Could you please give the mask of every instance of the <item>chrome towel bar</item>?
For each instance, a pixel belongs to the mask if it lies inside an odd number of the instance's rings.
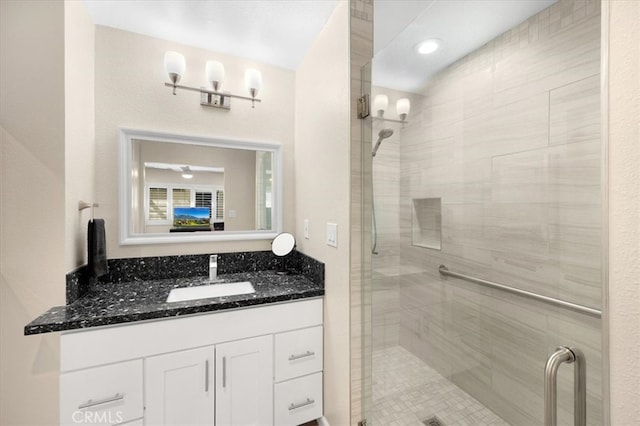
[[[439,265],[439,273],[442,275],[454,277],[485,286],[491,288],[493,288],[532,299],[571,310],[598,318],[601,318],[602,314],[600,310],[566,301],[515,288],[490,281],[451,271],[444,265]]]

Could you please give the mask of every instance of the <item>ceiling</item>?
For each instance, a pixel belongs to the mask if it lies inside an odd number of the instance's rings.
[[[241,57],[295,70],[333,12],[339,0],[171,0],[158,1],[137,0],[83,0],[94,23]],[[373,81],[375,85],[416,93],[438,71],[558,0],[375,0]],[[441,49],[430,55],[417,55],[413,49],[418,42],[433,37],[443,40]]]
[[[214,51],[233,55],[290,69],[296,68],[338,4],[338,0],[305,1],[295,0],[168,0],[159,1],[138,0],[83,0],[94,23]]]
[[[533,15],[555,3],[558,0],[375,0],[374,19],[374,44],[373,81],[374,85],[410,92],[418,92],[437,72]],[[437,38],[442,40],[441,48],[432,55],[420,55],[415,52],[415,46],[420,42],[430,38]]]

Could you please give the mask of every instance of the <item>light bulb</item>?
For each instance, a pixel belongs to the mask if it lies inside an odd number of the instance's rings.
[[[404,121],[406,118],[410,110],[410,100],[407,98],[400,98],[396,103],[396,110],[401,120]]]
[[[186,67],[185,57],[181,54],[177,52],[173,51],[166,51],[164,58],[165,69],[173,83],[176,84],[184,74]]]
[[[186,66],[185,57],[181,54],[177,52],[173,51],[166,51],[164,58],[165,69],[168,74],[171,81],[173,85],[173,95],[176,95],[176,85],[180,80],[185,71]]]
[[[262,86],[262,76],[260,71],[255,69],[250,68],[245,71],[245,82],[246,88],[250,93],[253,98],[255,98]]]
[[[214,91],[218,91],[224,79],[225,72],[223,64],[217,61],[206,61],[206,71],[207,81],[211,83]]]
[[[419,43],[416,47],[417,52],[424,55],[430,54],[434,52],[440,48],[441,44],[441,40],[436,38],[432,38]]]
[[[380,94],[375,96],[373,105],[374,109],[379,117],[382,117],[388,106],[389,101],[388,96],[383,94]]]

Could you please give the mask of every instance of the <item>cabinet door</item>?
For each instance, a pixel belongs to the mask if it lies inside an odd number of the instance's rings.
[[[214,425],[214,388],[213,384],[214,356],[214,346],[171,353],[145,359],[145,425],[174,425],[178,426],[191,425]]]
[[[216,426],[268,426],[273,425],[273,337],[270,335],[261,337],[242,340],[216,345]]]

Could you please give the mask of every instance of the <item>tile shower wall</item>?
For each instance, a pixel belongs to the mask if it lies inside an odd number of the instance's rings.
[[[391,128],[394,132],[392,136],[383,140],[372,162],[373,184],[373,198],[376,222],[376,249],[372,256],[372,342],[374,350],[399,344],[399,270],[400,246],[399,229],[400,181],[399,177],[400,159],[400,124],[378,121],[374,121],[372,128],[372,146],[376,143],[380,131],[384,128]],[[386,116],[395,118],[395,100],[407,95],[390,90],[372,87],[372,98],[379,94],[386,94],[390,100]]]
[[[601,308],[601,231],[599,90],[600,78],[600,1],[562,0],[536,15],[450,66],[424,89],[425,100],[413,108],[411,123],[401,130],[400,173],[399,343],[513,425],[540,425],[543,418],[543,368],[548,355],[561,345],[573,345],[585,351],[588,368],[588,424],[602,424],[600,320],[438,275],[438,266],[445,263],[449,269],[596,308]],[[442,250],[411,246],[413,198],[442,198]],[[561,368],[559,424],[572,423],[572,367]]]

